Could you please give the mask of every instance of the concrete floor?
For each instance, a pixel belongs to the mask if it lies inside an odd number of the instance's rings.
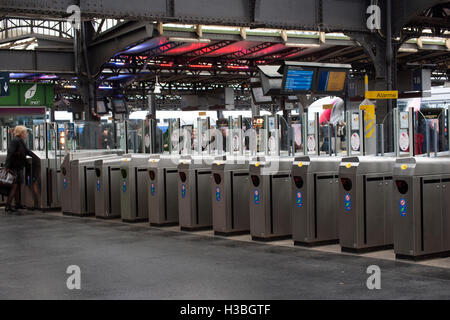
[[[129,225],[116,221],[101,221],[91,218],[62,217],[59,213],[41,214],[6,215],[0,210],[0,299],[450,299],[450,258],[433,260],[421,263],[400,262],[393,260],[391,251],[359,256],[339,253],[336,246],[308,249],[293,247],[290,240],[269,244],[250,242],[248,235],[231,238],[215,237],[208,231],[193,234],[179,231],[177,227],[161,229],[149,228],[147,224]],[[66,286],[66,268],[70,265],[78,265],[81,269],[81,290],[68,290]],[[366,286],[367,277],[366,270],[369,265],[378,265],[381,269],[381,290],[368,290]]]

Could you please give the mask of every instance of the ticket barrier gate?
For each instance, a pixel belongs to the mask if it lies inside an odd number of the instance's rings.
[[[127,159],[123,162],[120,170],[121,174],[120,195],[121,193],[121,217],[122,221],[131,223],[148,221],[148,162],[152,155],[148,154],[134,154],[131,158]]]
[[[260,241],[270,241],[291,238],[292,234],[291,217],[291,206],[290,201],[292,188],[290,184],[292,165],[294,159],[290,157],[277,157],[265,157],[250,162],[250,176],[251,180],[249,200],[250,214],[250,231],[253,240]]]
[[[394,251],[397,259],[405,259],[416,260],[440,256],[450,256],[450,158],[446,157],[429,158],[425,157],[410,157],[412,158],[397,159],[394,170],[395,185],[393,189],[393,212],[394,234]]]
[[[310,246],[339,243],[338,224],[338,214],[336,208],[338,202],[339,184],[338,174],[341,157],[319,157],[301,156],[295,158],[292,167],[292,236],[295,245],[301,245]]]
[[[339,225],[339,238],[342,251],[359,253],[393,248],[392,207],[393,170],[396,158],[392,157],[360,156],[343,158],[339,167],[339,199],[338,203]]]
[[[212,214],[211,191],[211,167],[215,157],[209,155],[201,156],[197,155],[189,158],[183,157],[178,167],[178,193],[179,221],[180,229],[185,231],[206,230],[212,228]]]
[[[178,164],[180,160],[180,156],[176,154],[170,155],[160,155],[159,158],[150,159],[148,165],[149,192],[150,192],[148,199],[148,210],[149,221],[151,226],[171,226],[179,224],[178,189]]]
[[[21,187],[21,204],[30,209],[38,209],[43,211],[61,208],[61,201],[60,197],[61,185],[61,157],[59,156],[55,157],[53,154],[47,158],[44,151],[32,151],[37,156],[34,160],[30,158],[27,159],[28,164],[24,170],[24,182]]]
[[[94,162],[100,158],[95,157],[93,158],[84,158],[71,161],[72,181],[72,212],[64,212],[64,214],[78,216],[95,216],[95,191],[96,180]],[[118,155],[106,155],[101,158],[106,159],[111,158]]]
[[[95,160],[94,164],[96,177],[95,194],[95,216],[100,219],[109,219],[120,218],[121,212],[120,198],[121,198],[119,185],[120,187],[121,178],[120,169],[123,161],[131,157],[130,155],[126,155],[119,157],[114,157],[110,159],[103,159]]]
[[[225,236],[241,234],[246,234],[250,232],[249,195],[250,186],[249,177],[249,158],[244,156],[228,156],[223,160],[215,160],[212,166],[212,174],[213,180],[211,186],[213,228],[216,235],[221,235]]]
[[[59,189],[61,192],[61,207],[63,214],[67,214],[70,215],[73,211],[72,204],[77,201],[74,197],[76,191],[79,195],[80,190],[75,189],[79,186],[74,187],[72,181],[75,174],[72,170],[71,161],[78,160],[90,158],[92,160],[96,160],[113,156],[117,156],[117,154],[111,154],[111,152],[103,151],[104,152],[90,151],[77,152],[66,155],[61,165],[62,184]],[[119,154],[124,152],[118,152]],[[81,174],[77,172],[76,174]]]

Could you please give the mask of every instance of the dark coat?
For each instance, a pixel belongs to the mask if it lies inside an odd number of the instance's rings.
[[[22,138],[15,136],[10,142],[8,147],[6,160],[5,165],[6,168],[11,169],[18,171],[23,169],[26,165],[26,156],[35,157],[35,156],[26,146]]]

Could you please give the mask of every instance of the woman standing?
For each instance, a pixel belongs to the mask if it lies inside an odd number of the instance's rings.
[[[26,165],[26,156],[34,157],[34,154],[27,148],[25,144],[25,140],[27,136],[27,131],[26,127],[22,126],[16,126],[13,132],[14,138],[10,142],[8,146],[7,157],[5,163],[5,167],[9,169],[14,170],[16,174],[16,180],[12,187],[8,197],[6,207],[6,211],[9,212],[17,211],[17,209],[23,209],[19,202],[20,190],[20,186],[23,182],[24,179],[23,174],[23,170]],[[11,205],[13,198],[15,199],[15,209],[12,208]]]

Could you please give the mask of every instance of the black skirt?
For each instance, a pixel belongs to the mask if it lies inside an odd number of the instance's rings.
[[[15,183],[20,185],[24,183],[24,177],[23,170],[20,170],[16,171],[16,179]]]

